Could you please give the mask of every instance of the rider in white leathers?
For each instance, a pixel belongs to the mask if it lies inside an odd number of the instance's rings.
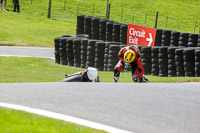
[[[100,82],[97,69],[92,67],[88,67],[86,71],[82,72],[78,72],[68,76],[69,75],[65,75],[66,77],[65,79],[60,82]]]

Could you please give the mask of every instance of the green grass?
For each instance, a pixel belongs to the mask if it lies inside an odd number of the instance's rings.
[[[74,124],[59,120],[56,120],[49,118],[44,117],[29,113],[21,111],[12,110],[0,108],[0,129],[0,133],[107,133],[105,132],[100,130],[96,130],[91,128],[89,128]]]
[[[107,0],[66,0],[65,11],[64,8],[64,0],[52,0],[52,6],[51,19],[47,19],[48,4],[49,0],[20,0],[21,13],[12,12],[13,9],[12,0],[7,0],[7,9],[10,11],[0,11],[0,45],[17,45],[34,46],[53,47],[54,42],[53,41],[54,38],[64,34],[69,34],[76,35],[76,22],[77,10],[79,14],[83,14],[96,16],[101,17],[105,17],[106,7]],[[158,28],[167,29],[174,30],[178,30],[182,32],[188,32],[193,33],[194,31],[195,24],[197,21],[195,33],[199,33],[200,23],[200,0],[135,0],[110,0],[111,6],[111,10],[110,19],[114,20],[115,22],[119,22],[128,24],[133,22],[134,24],[152,27],[154,26],[155,14],[156,11],[159,11]],[[166,28],[166,18],[168,15],[168,24]],[[147,20],[145,25],[145,18],[147,12]],[[94,7],[94,13],[93,10],[93,5]],[[122,11],[122,6],[123,8],[123,14]],[[133,14],[134,16],[134,22],[133,19]]]
[[[38,58],[22,57],[24,58],[14,57],[0,57],[0,83],[9,83],[30,82],[58,82],[64,79],[64,75],[67,74],[72,74],[76,72],[85,70],[86,69],[82,69],[73,67],[59,65],[54,63],[54,60],[50,59]],[[148,75],[147,76],[150,81],[150,83],[155,83],[153,82],[160,83],[169,83],[190,82],[200,82],[200,77],[160,77]],[[99,71],[99,75],[102,80],[102,82],[112,82],[113,72],[107,72]],[[133,83],[131,76],[131,72],[122,72],[120,76],[120,78],[119,82],[126,82]]]

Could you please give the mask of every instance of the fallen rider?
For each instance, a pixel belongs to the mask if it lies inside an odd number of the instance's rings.
[[[78,72],[70,75],[65,75],[65,79],[64,79],[60,82],[100,82],[100,79],[99,78],[97,69],[96,69],[92,67],[88,67],[86,71],[82,72]]]

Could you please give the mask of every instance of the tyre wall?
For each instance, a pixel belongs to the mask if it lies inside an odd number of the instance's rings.
[[[63,35],[54,39],[55,53],[55,63],[59,64],[66,65],[83,68],[94,67],[101,71],[113,71],[113,69],[119,60],[118,55],[117,55],[119,51],[122,47],[126,46],[128,25],[115,22],[105,19],[99,18],[92,16],[82,15],[78,15],[77,18],[76,36],[70,35]],[[187,76],[189,77],[200,76],[200,35],[196,34],[173,31],[161,29],[156,29],[156,34],[154,47],[139,46],[141,53],[142,61],[144,69],[144,73],[162,77],[178,77]],[[122,71],[128,71],[131,69],[126,66]]]

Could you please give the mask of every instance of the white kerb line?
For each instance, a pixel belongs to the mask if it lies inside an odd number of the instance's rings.
[[[62,120],[69,122],[79,124],[77,125],[81,125],[92,128],[106,131],[110,133],[134,133],[132,132],[131,132],[123,130],[109,126],[94,122],[78,118],[75,117],[62,114],[48,111],[34,108],[18,105],[5,103],[0,102],[0,107],[2,107],[12,109],[24,111],[31,113],[32,113],[43,116],[55,119]]]

